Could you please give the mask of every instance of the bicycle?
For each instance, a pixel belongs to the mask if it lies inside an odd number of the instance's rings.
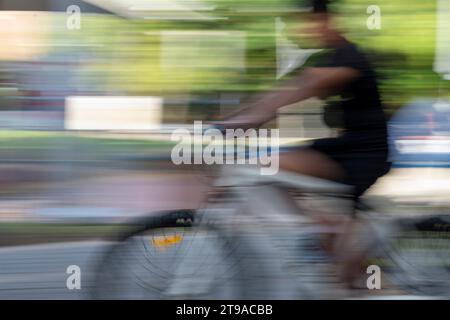
[[[248,166],[220,166],[207,202],[203,209],[166,212],[130,223],[136,227],[119,236],[99,264],[93,295],[95,299],[297,299],[347,298],[349,292],[340,288],[334,274],[327,274],[333,264],[315,245],[323,230],[301,213],[307,211],[300,205],[307,199],[318,196],[348,204],[352,187],[334,182],[282,171],[272,176],[261,176],[256,168]],[[367,224],[371,232],[371,237],[364,236],[362,246],[368,261],[376,262],[390,281],[406,292],[429,296],[448,297],[450,292],[450,216],[440,215],[403,218],[376,212],[361,201],[358,206],[359,215]],[[293,189],[301,191],[300,201],[288,194]]]

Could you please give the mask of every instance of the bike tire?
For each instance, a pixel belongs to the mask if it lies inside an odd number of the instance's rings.
[[[438,297],[450,297],[450,216],[446,215],[437,215],[439,216],[400,219],[393,221],[392,229],[387,236],[382,239],[380,248],[389,262],[388,266],[384,268],[392,282],[393,282],[410,293],[418,295]]]
[[[225,299],[246,299],[248,291],[245,281],[246,277],[241,269],[242,265],[239,260],[238,255],[234,250],[237,243],[229,237],[224,236],[219,229],[211,225],[204,225],[198,226],[194,224],[195,216],[194,211],[185,210],[164,213],[155,217],[146,218],[136,223],[134,229],[118,236],[118,242],[111,247],[101,260],[97,269],[93,295],[94,299]],[[149,240],[149,235],[166,234],[179,234],[179,238],[172,238],[172,240],[191,238],[191,246],[194,247],[192,237],[198,236],[207,237],[210,244],[214,241],[214,246],[206,249],[197,246],[196,251],[202,258],[197,257],[199,263],[196,272],[188,275],[197,278],[190,282],[194,288],[208,271],[208,263],[214,265],[209,267],[218,268],[221,279],[213,279],[214,285],[209,291],[191,293],[187,289],[179,294],[168,294],[166,285],[171,281],[170,261],[166,262],[165,267],[159,267],[157,271],[142,272],[150,266],[155,267],[158,257],[142,250],[142,244],[139,249],[136,240],[143,237]],[[128,266],[129,260],[138,258],[149,264],[144,269],[140,269],[140,275],[135,269],[133,273]],[[124,293],[124,287],[130,285],[130,281],[142,290],[137,290],[136,294]],[[224,297],[219,293],[222,285],[228,285],[230,291]],[[172,245],[168,243],[168,249],[173,250],[177,249],[177,244]],[[143,246],[149,249],[148,240]],[[224,256],[222,262],[216,259]],[[195,254],[189,251],[186,256]],[[171,258],[175,259],[177,254],[173,254]],[[166,254],[169,250],[159,253]],[[214,250],[219,251],[215,256]],[[182,250],[178,246],[178,251]]]

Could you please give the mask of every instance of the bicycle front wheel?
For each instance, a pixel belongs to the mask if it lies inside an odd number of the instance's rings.
[[[234,259],[233,248],[218,231],[210,227],[192,226],[185,221],[192,219],[182,216],[178,211],[164,215],[164,224],[160,223],[161,219],[155,218],[142,228],[123,237],[122,241],[115,245],[102,261],[97,274],[97,279],[95,287],[95,298],[100,299],[235,299],[241,297],[241,289],[239,278],[239,265]]]

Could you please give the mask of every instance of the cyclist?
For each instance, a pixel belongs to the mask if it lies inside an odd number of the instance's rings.
[[[241,109],[224,119],[220,124],[226,127],[243,128],[258,126],[274,118],[278,108],[313,97],[325,99],[339,97],[339,103],[334,103],[325,110],[341,115],[341,131],[337,137],[318,139],[308,147],[291,152],[280,154],[280,167],[285,170],[337,181],[354,186],[354,202],[381,176],[389,170],[386,116],[383,111],[375,75],[367,59],[357,46],[346,39],[334,25],[333,17],[327,0],[310,0],[310,12],[301,14],[307,26],[300,33],[318,48],[324,48],[314,63],[306,67],[291,79],[282,83],[277,88],[251,98]],[[343,277],[350,283],[355,272],[349,267],[345,267]]]

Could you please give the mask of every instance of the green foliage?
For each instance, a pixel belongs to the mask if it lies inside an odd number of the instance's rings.
[[[82,32],[69,34],[62,29],[55,33],[54,41],[59,42],[79,41],[83,43],[100,45],[90,49],[98,58],[97,62],[80,68],[80,74],[85,80],[100,88],[134,94],[165,94],[195,92],[215,93],[220,92],[248,92],[260,90],[271,86],[275,80],[276,68],[276,46],[275,17],[284,17],[296,0],[207,0],[210,4],[215,5],[215,9],[201,14],[216,19],[200,21],[129,20],[112,16],[83,16]],[[349,38],[358,44],[372,56],[381,80],[383,99],[392,111],[416,96],[436,96],[438,88],[441,84],[440,78],[432,70],[435,48],[436,1],[409,0],[407,6],[403,0],[380,0],[376,3],[381,9],[381,30],[370,30],[365,26],[368,16],[367,7],[373,3],[368,0],[341,0],[334,5],[339,13],[337,21]],[[239,68],[239,49],[243,42],[244,66]]]

